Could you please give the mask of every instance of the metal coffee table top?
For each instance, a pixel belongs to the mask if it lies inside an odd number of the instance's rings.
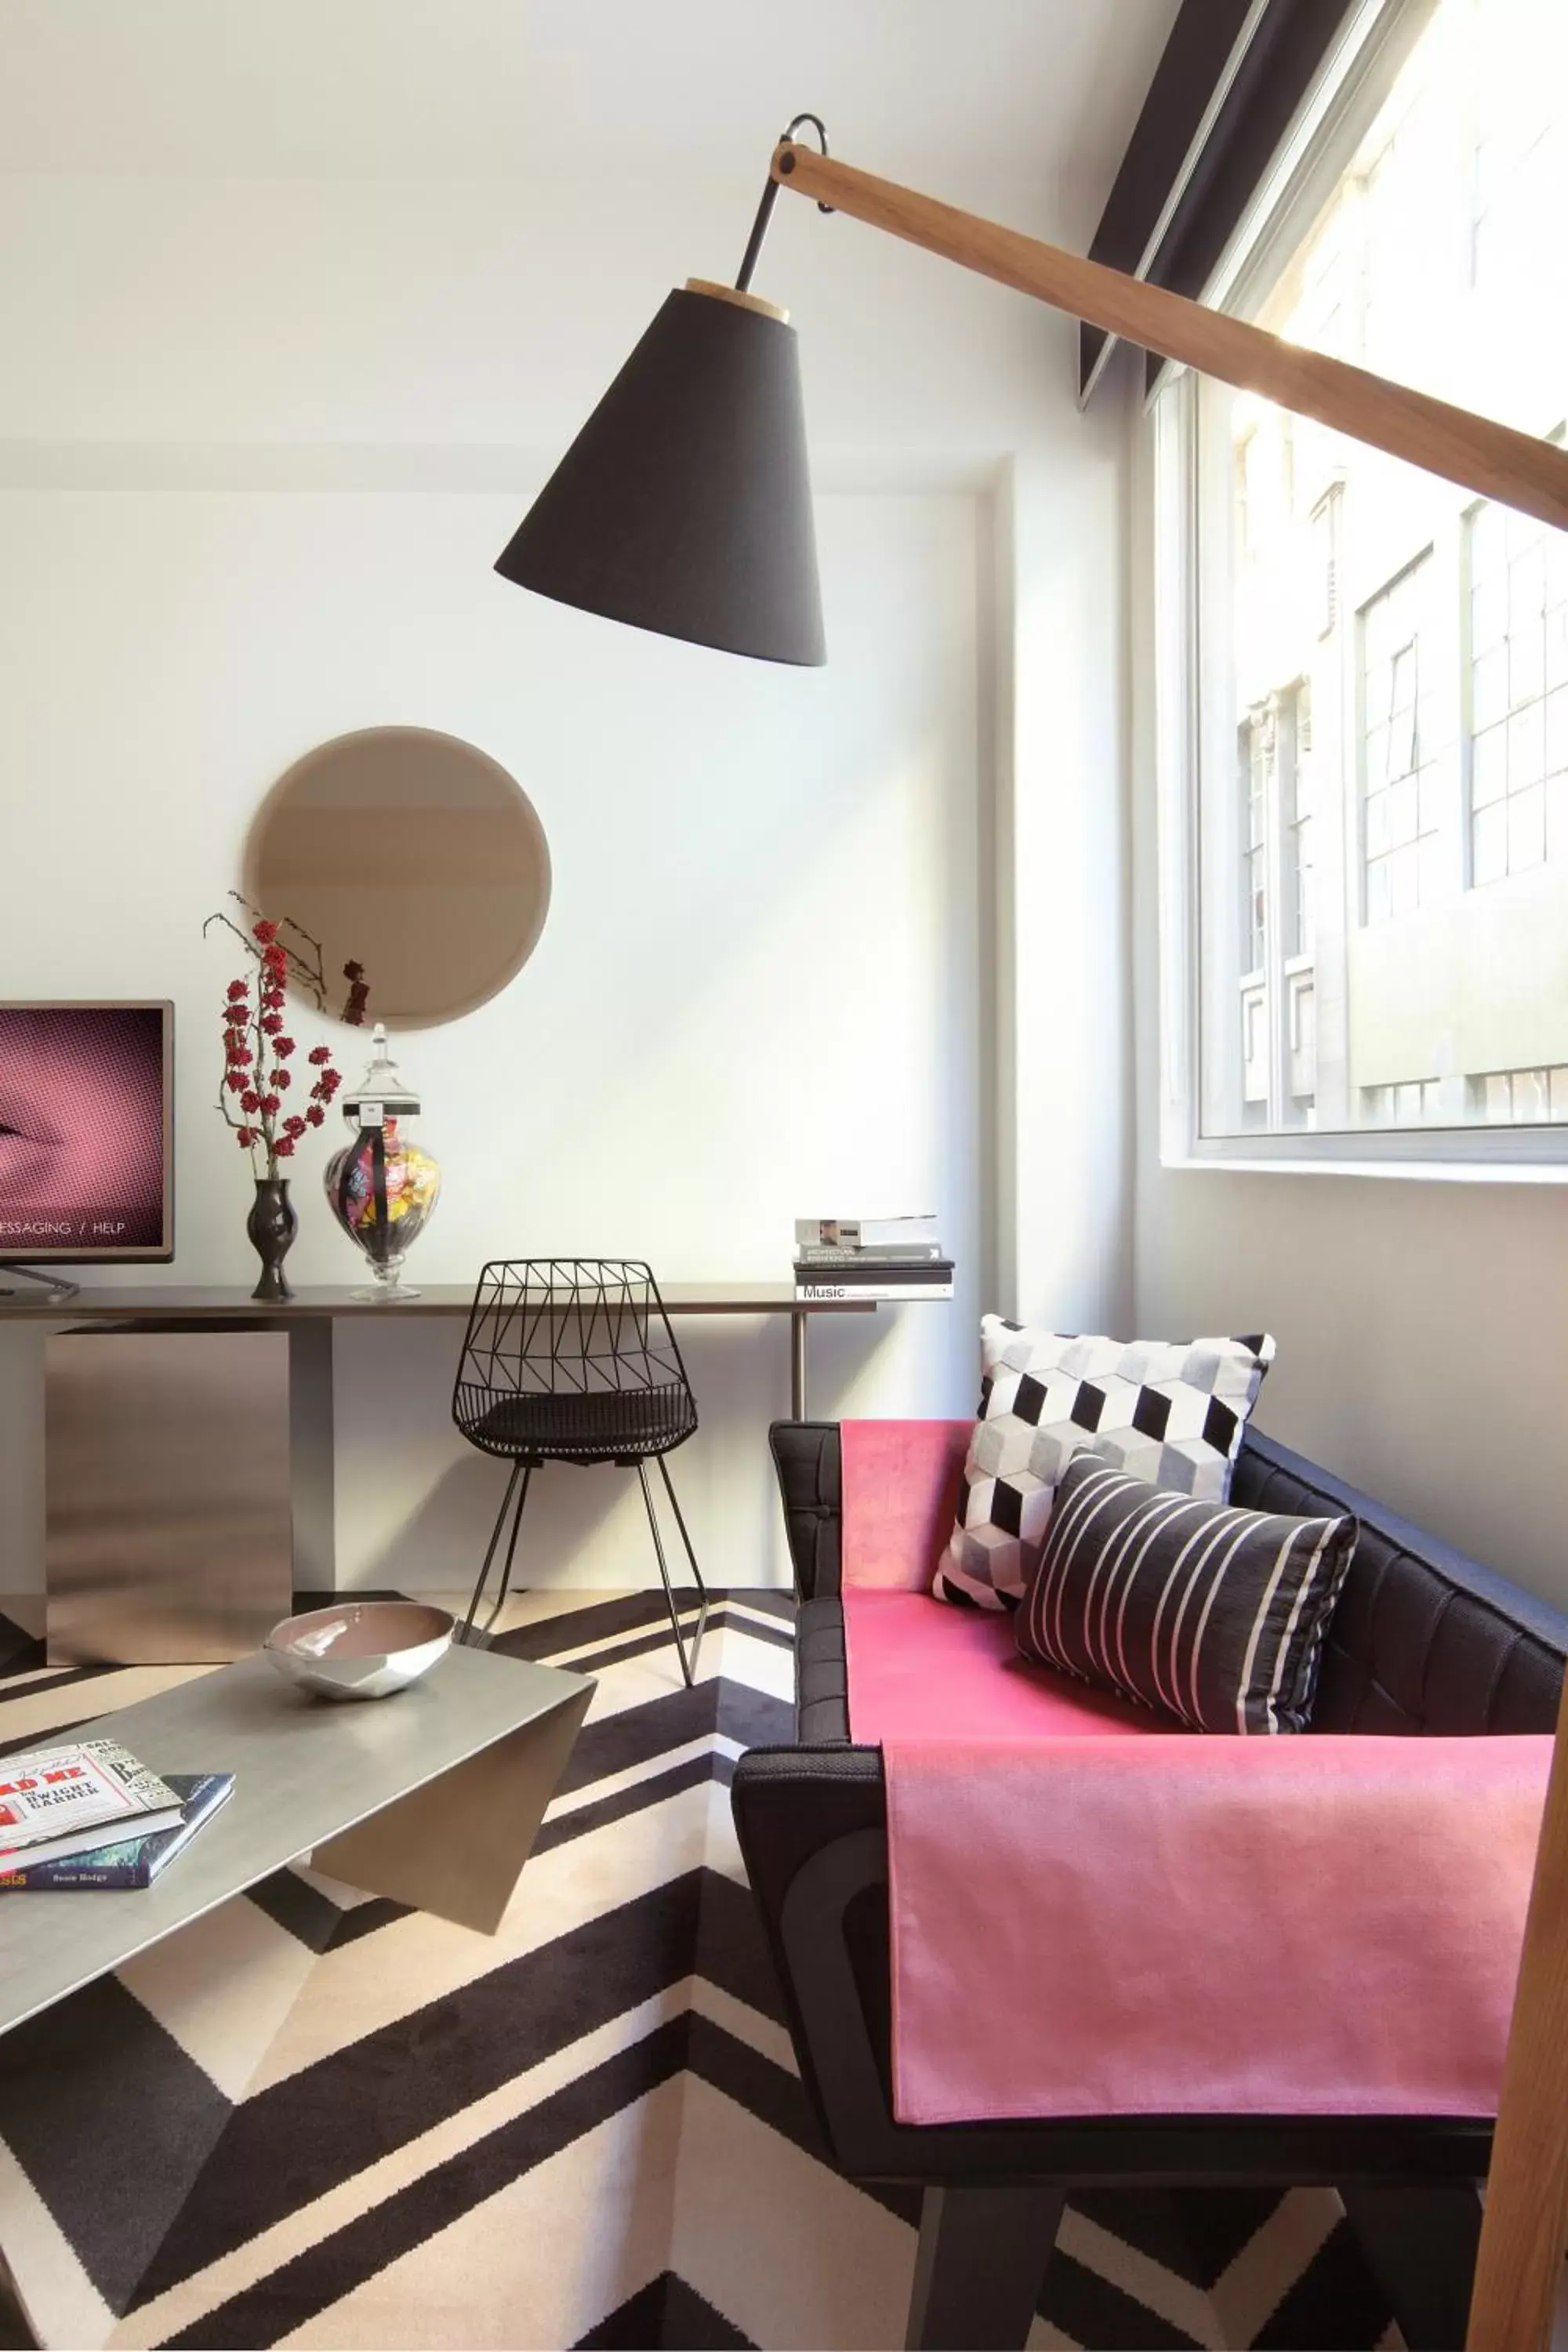
[[[107,1972],[300,1856],[529,1725],[540,1722],[589,1686],[576,1675],[477,1650],[453,1648],[418,1684],[382,1702],[335,1703],[307,1697],[258,1654],[216,1670],[61,1735],[41,1738],[39,1748],[92,1736],[114,1737],[155,1772],[233,1771],[237,1783],[231,1799],[148,1890],[0,1895],[0,2033]]]

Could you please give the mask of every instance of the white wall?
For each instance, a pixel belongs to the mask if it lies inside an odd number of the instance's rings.
[[[1279,1346],[1258,1406],[1258,1425],[1538,1593],[1568,1606],[1568,1555],[1563,1546],[1563,1454],[1568,1407],[1568,1187],[1162,1168],[1160,1161],[1157,896],[1146,437],[1141,422],[1131,427],[1138,461],[1131,486],[1134,729],[1131,754],[1137,1076],[1136,1316],[1140,1330],[1160,1333],[1270,1328]]]
[[[199,925],[237,877],[245,825],[271,780],[310,745],[342,730],[400,720],[464,734],[512,769],[536,803],[552,845],[555,897],[540,950],[511,989],[464,1023],[405,1041],[447,1187],[416,1270],[462,1281],[489,1251],[642,1251],[671,1277],[778,1276],[795,1213],[838,1203],[935,1205],[963,1268],[957,1303],[817,1328],[814,1409],[942,1414],[973,1402],[975,1316],[990,1304],[1081,1322],[1120,1320],[1128,1274],[1123,969],[1120,420],[1076,414],[1068,322],[858,227],[783,204],[761,284],[790,294],[804,340],[831,657],[823,673],[776,671],[617,629],[521,594],[489,569],[534,488],[670,281],[725,271],[735,195],[668,171],[630,206],[587,179],[543,199],[521,183],[28,178],[0,181],[0,286],[9,358],[0,380],[0,994],[172,993],[179,1009],[179,1279],[245,1279],[246,1166],[212,1109],[209,1028],[228,966]],[[468,1572],[495,1501],[495,1476],[448,1429],[452,1330],[400,1324],[393,1338],[339,1329],[339,1571],[346,1580],[442,1582]],[[720,1581],[784,1573],[762,1431],[788,1398],[783,1328],[686,1326],[704,1427],[681,1464],[697,1542]],[[634,1499],[562,1472],[546,1483],[530,1578],[626,1583],[651,1572]],[[41,1559],[37,1334],[11,1331],[0,1354],[0,1591],[37,1583]],[[306,1158],[293,1275],[308,1283],[352,1275]],[[1080,239],[1100,192],[1041,219],[1037,197],[994,185],[950,191]]]
[[[215,1111],[216,1008],[235,959],[199,928],[234,877],[246,824],[268,780],[313,741],[378,718],[447,727],[479,742],[524,781],[547,830],[557,877],[550,920],[534,959],[504,995],[463,1022],[399,1041],[447,1178],[418,1266],[431,1280],[464,1280],[492,1253],[625,1251],[688,1278],[777,1276],[798,1209],[866,1201],[937,1205],[964,1268],[962,1306],[879,1317],[822,1354],[821,1403],[857,1394],[881,1411],[961,1407],[972,1382],[951,1332],[978,1311],[977,585],[974,501],[960,496],[828,498],[821,513],[834,665],[818,674],[724,662],[520,596],[488,569],[517,511],[505,498],[10,493],[5,499],[6,678],[0,730],[34,874],[67,878],[58,896],[14,875],[4,954],[6,992],[174,994],[178,1009],[178,1276],[196,1282],[246,1279],[247,1165]],[[460,1556],[496,1477],[445,1426],[455,1330],[340,1331],[340,1574],[378,1582],[412,1568],[399,1528],[412,1516],[421,1546]],[[762,1509],[760,1427],[786,1397],[784,1333],[738,1328],[700,1333],[692,1360],[709,1423],[690,1452],[698,1537],[742,1577],[773,1561]],[[289,1272],[303,1282],[346,1279],[354,1260],[314,1193],[325,1143],[315,1142],[297,1181],[304,1223]],[[592,1549],[572,1561],[585,1581],[614,1580]]]

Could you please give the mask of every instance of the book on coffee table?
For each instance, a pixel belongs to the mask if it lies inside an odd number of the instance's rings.
[[[93,1739],[0,1759],[0,1874],[101,1847],[118,1836],[144,1836],[179,1826],[184,1810],[178,1794],[114,1739]]]
[[[46,1892],[143,1889],[151,1885],[209,1819],[228,1801],[235,1785],[235,1774],[226,1772],[196,1775],[168,1775],[167,1785],[183,1802],[183,1819],[174,1826],[150,1832],[142,1832],[74,1854],[35,1862],[28,1866],[0,1871],[0,1892]]]

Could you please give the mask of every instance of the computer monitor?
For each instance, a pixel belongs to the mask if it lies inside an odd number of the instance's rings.
[[[174,1256],[172,1004],[163,1001],[0,1003],[0,1290],[7,1289],[4,1269],[21,1270],[23,1260],[43,1265],[166,1262]],[[48,1286],[63,1293],[71,1286],[57,1279]]]

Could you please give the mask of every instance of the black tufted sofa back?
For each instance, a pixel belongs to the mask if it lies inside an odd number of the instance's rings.
[[[1554,1728],[1568,1644],[1568,1618],[1250,1428],[1237,1460],[1230,1499],[1242,1507],[1300,1515],[1353,1510],[1362,1528],[1346,1586],[1330,1629],[1311,1722],[1312,1730],[1391,1735],[1550,1734]]]
[[[1312,1730],[1388,1735],[1547,1734],[1553,1731],[1568,1648],[1568,1618],[1249,1427],[1237,1460],[1230,1499],[1244,1507],[1300,1515],[1351,1510],[1360,1520],[1361,1535],[1323,1656]],[[798,1625],[801,1739],[840,1744],[847,1736],[839,1591],[840,1483],[837,1424],[780,1423],[771,1432],[802,1610]]]

